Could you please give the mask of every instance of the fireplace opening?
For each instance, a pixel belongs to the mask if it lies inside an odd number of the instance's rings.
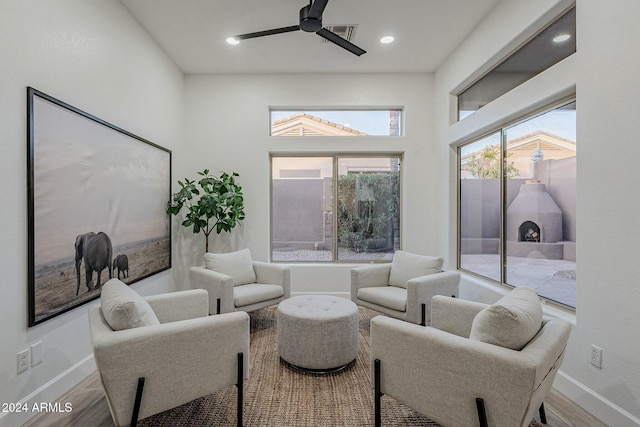
[[[535,223],[531,221],[525,221],[519,228],[518,237],[519,235],[518,241],[533,242],[540,242],[540,230],[539,226]]]

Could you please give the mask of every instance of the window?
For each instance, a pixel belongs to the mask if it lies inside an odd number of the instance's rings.
[[[500,250],[500,233],[501,227],[500,204],[501,151],[500,147],[501,135],[499,131],[480,140],[459,148],[460,157],[459,206],[460,214],[459,218],[460,238],[459,246],[460,258],[460,268],[471,271],[497,281],[501,279],[499,254]]]
[[[395,250],[400,249],[400,155],[311,155],[299,156],[271,155],[271,260],[286,262],[363,262],[391,260]]]
[[[270,110],[270,135],[279,137],[322,136],[401,136],[401,109],[369,109],[367,110]]]
[[[458,246],[459,268],[511,286],[526,286],[536,289],[540,296],[576,308],[576,104],[572,102],[503,129],[462,146],[458,149],[459,169],[459,242]]]
[[[493,69],[458,95],[458,120],[462,119],[512,89],[576,52],[576,12],[574,7],[550,25]]]

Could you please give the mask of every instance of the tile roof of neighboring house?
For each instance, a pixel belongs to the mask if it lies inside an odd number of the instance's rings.
[[[511,148],[519,145],[523,145],[536,140],[541,140],[548,143],[566,148],[575,150],[576,142],[556,135],[542,130],[538,130],[533,132],[511,140],[509,140],[507,144],[508,148]]]
[[[298,113],[272,122],[271,127],[271,135],[274,136],[362,136],[368,135],[366,133],[305,113]]]
[[[537,144],[542,143],[544,146],[540,148],[554,148],[562,150],[566,150],[576,152],[576,142],[553,134],[542,130],[538,130],[533,132],[508,141],[507,146],[507,150],[514,150],[524,148],[528,145],[535,143]],[[469,158],[475,155],[475,153],[468,153],[461,158],[464,163]],[[499,148],[499,144],[492,147]]]

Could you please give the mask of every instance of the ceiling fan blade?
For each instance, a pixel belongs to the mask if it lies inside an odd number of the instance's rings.
[[[321,29],[315,33],[329,41],[345,49],[358,56],[359,56],[367,52],[366,51],[345,39],[325,28],[321,28]]]
[[[262,31],[250,33],[234,36],[235,39],[240,40],[266,36],[284,33],[295,31],[299,30],[299,26],[298,25],[294,26],[291,26]]]
[[[315,0],[311,5],[308,15],[311,18],[317,19],[321,18],[322,15],[325,8],[327,4],[328,0]]]

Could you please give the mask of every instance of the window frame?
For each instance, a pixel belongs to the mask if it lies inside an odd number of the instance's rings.
[[[510,291],[517,286],[507,283],[507,242],[506,238],[507,228],[506,220],[507,182],[508,178],[505,173],[505,160],[507,153],[507,129],[517,126],[530,120],[575,102],[577,110],[577,98],[575,93],[559,98],[540,108],[530,109],[515,119],[502,121],[484,133],[467,138],[456,145],[456,268],[466,274],[498,285]],[[475,143],[495,133],[499,133],[500,143],[500,200],[499,253],[500,281],[462,267],[461,262],[461,243],[462,239],[461,222],[462,194],[461,189],[461,151],[462,147]],[[576,312],[577,308],[549,298],[543,295],[539,296],[548,303]]]
[[[332,182],[338,178],[338,159],[343,158],[397,158],[399,163],[398,182],[398,198],[399,244],[398,251],[403,248],[403,216],[402,211],[403,189],[402,168],[404,153],[400,151],[378,152],[350,152],[332,151],[330,152],[269,152],[269,260],[274,263],[323,265],[332,264],[378,264],[391,263],[391,259],[345,260],[339,260],[338,255],[338,220],[337,215],[333,215],[332,222],[332,237],[331,260],[326,261],[290,260],[273,260],[273,254],[274,250],[273,239],[274,224],[273,181],[273,158],[294,157],[323,157],[332,159]],[[332,212],[337,212],[338,186],[332,185]]]
[[[337,107],[305,107],[296,106],[292,107],[269,107],[268,116],[268,136],[271,138],[320,138],[324,137],[331,138],[339,137],[372,138],[396,138],[405,136],[404,128],[405,112],[403,106],[386,106],[364,107],[357,106]],[[362,113],[371,112],[390,112],[393,111],[398,111],[398,133],[394,135],[386,134],[361,134],[353,133],[341,135],[332,134],[320,135],[274,135],[272,132],[274,120],[273,119],[273,113],[278,113],[289,112],[293,114],[305,113],[322,112],[338,113],[339,112],[358,112]],[[359,129],[351,128],[346,128],[357,131]]]
[[[572,42],[575,47],[574,52],[543,68],[529,72],[528,77],[523,81],[514,85],[510,84],[504,86],[509,88],[504,90],[501,94],[495,97],[476,109],[471,111],[463,117],[461,117],[461,97],[488,76],[495,72],[496,70],[516,55],[526,48],[540,36],[549,30],[559,21],[570,13],[574,13],[574,31],[576,25],[575,16],[577,8],[575,2],[573,4],[563,9],[544,24],[536,31],[508,52],[500,59],[490,65],[482,74],[478,75],[472,80],[452,91],[453,101],[452,106],[455,114],[454,123],[459,122],[476,112],[517,87],[523,84],[552,67],[563,60],[574,55],[577,51],[577,34],[574,34]]]

